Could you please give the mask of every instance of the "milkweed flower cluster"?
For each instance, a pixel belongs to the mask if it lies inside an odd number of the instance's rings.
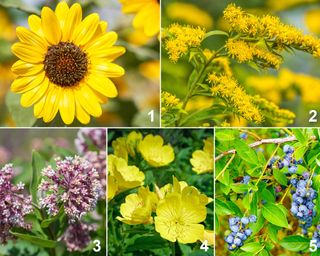
[[[228,39],[226,43],[226,47],[230,56],[236,59],[239,63],[246,62],[254,61],[256,63],[261,67],[265,68],[266,67],[271,67],[277,69],[279,68],[282,62],[282,58],[277,55],[270,52],[262,47],[258,46],[257,43],[251,43],[241,40]]]
[[[16,227],[16,228],[31,229],[31,226],[25,222],[25,216],[33,211],[31,203],[32,203],[31,196],[27,196],[23,194],[24,186],[21,182],[17,185],[12,184],[13,174],[13,168],[12,164],[6,164],[0,171],[0,244],[6,243],[8,239],[12,239],[14,238],[9,232],[10,229]]]
[[[245,37],[258,38],[264,38],[271,48],[277,51],[281,51],[287,47],[291,47],[298,50],[306,51],[316,57],[320,57],[320,40],[310,35],[304,35],[303,32],[292,26],[283,24],[278,17],[267,15],[260,17],[248,14],[239,7],[234,4],[229,4],[224,11],[224,19],[229,22],[231,26],[231,30],[236,32]]]
[[[212,137],[208,137],[208,138],[204,140],[204,145],[203,150],[197,150],[192,153],[192,159],[191,157],[190,162],[193,166],[192,170],[199,174],[213,172],[214,159],[213,158],[213,139]]]
[[[96,226],[92,224],[89,224],[80,222],[70,223],[69,225],[61,239],[65,244],[69,252],[81,251],[89,245],[91,241],[90,232],[92,232],[96,230]]]
[[[182,56],[186,54],[190,48],[199,47],[205,36],[206,32],[204,28],[198,27],[193,27],[189,25],[184,26],[177,24],[173,24],[165,31],[164,46],[167,51],[169,55],[169,59],[173,62],[177,62]]]
[[[204,240],[205,232],[204,224],[199,224],[206,219],[207,212],[206,205],[212,201],[212,199],[203,194],[196,188],[188,185],[186,182],[179,182],[174,176],[172,182],[159,189],[156,185],[156,192],[149,191],[150,188],[140,187],[137,194],[131,194],[127,196],[125,202],[121,205],[120,210],[122,217],[117,217],[117,219],[125,223],[133,225],[142,224],[152,224],[154,223],[156,231],[165,239],[173,242],[177,241],[181,243],[193,243],[199,240]],[[153,217],[153,213],[155,213],[155,217]]]
[[[211,91],[213,95],[222,98],[228,105],[232,107],[235,113],[237,113],[247,120],[256,122],[257,123],[261,123],[263,119],[258,108],[253,104],[252,97],[246,94],[243,88],[238,85],[237,81],[232,78],[225,75],[220,76],[213,73],[210,74],[208,79],[212,84]]]
[[[91,149],[92,146],[96,147],[99,150],[105,150],[106,146],[106,130],[97,128],[93,129],[87,128],[83,128],[78,131],[77,138],[75,139],[75,143],[77,150],[79,154],[83,154],[87,152]]]
[[[244,245],[244,243],[249,237],[252,233],[252,231],[248,226],[249,223],[254,223],[257,221],[257,217],[255,215],[251,215],[248,217],[243,217],[241,218],[237,216],[229,219],[230,234],[225,237],[225,240],[228,244],[228,250],[233,251],[240,247]]]
[[[47,213],[52,216],[56,216],[59,212],[59,208],[63,205],[66,214],[71,222],[78,220],[80,220],[83,215],[93,210],[96,206],[99,196],[101,193],[101,186],[98,173],[87,160],[78,156],[73,157],[66,157],[63,161],[59,158],[56,159],[56,168],[49,166],[43,169],[42,173],[43,177],[39,186],[40,198],[40,206],[47,209]]]

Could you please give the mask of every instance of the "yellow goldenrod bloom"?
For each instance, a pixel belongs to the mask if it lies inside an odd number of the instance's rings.
[[[213,162],[214,164],[213,157],[213,139],[214,138],[210,137],[205,140],[204,141],[204,145],[203,150],[197,150],[193,152],[192,157],[190,161],[193,167],[192,170],[199,174],[210,172],[213,172]]]
[[[198,47],[201,43],[204,38],[206,32],[204,28],[198,27],[194,27],[187,25],[183,26],[178,24],[172,24],[167,30],[164,34],[168,34],[165,37],[164,46],[167,51],[169,55],[169,59],[173,62],[178,62],[179,58],[186,54],[191,47]]]
[[[162,137],[158,135],[154,136],[150,134],[149,134],[139,143],[138,148],[143,157],[148,163],[149,164],[154,167],[158,167],[165,166],[171,163],[174,159],[174,152],[173,148],[169,145],[163,145],[164,142]]]
[[[252,121],[257,123],[261,123],[263,119],[259,110],[254,104],[252,100],[251,96],[247,95],[245,92],[238,84],[234,79],[225,75],[219,76],[213,73],[213,74],[209,75],[209,80],[213,85],[211,89],[213,95],[217,96],[221,98],[226,101],[229,106],[232,107],[233,111],[249,121]]]
[[[127,162],[123,159],[115,156],[116,155],[108,155],[108,169],[109,175],[114,177],[117,188],[116,194],[117,194],[128,189],[138,187],[143,185],[145,177],[144,173],[139,170],[140,169],[135,166],[128,166]]]
[[[176,242],[177,241],[184,244],[189,243],[193,243],[203,238],[204,236],[204,226],[198,223],[203,222],[206,218],[207,213],[206,208],[203,204],[200,204],[198,199],[196,196],[188,195],[190,196],[185,196],[178,193],[171,193],[163,199],[159,201],[158,206],[156,212],[155,223],[155,227],[156,231],[160,233],[161,237],[168,240],[172,242]]]
[[[136,29],[142,29],[146,35],[150,37],[158,34],[160,30],[160,5],[158,0],[119,0],[123,6],[122,11],[125,13],[135,13],[136,15],[133,21],[133,27]]]
[[[140,187],[137,194],[136,193],[128,195],[125,200],[125,203],[121,204],[120,208],[120,212],[123,217],[117,217],[118,220],[127,224],[133,225],[144,224],[153,224],[153,218],[151,215],[153,209],[155,210],[158,200],[156,195],[154,192],[150,192],[148,188]]]
[[[43,118],[43,122],[51,122],[59,111],[64,124],[71,124],[75,117],[83,124],[89,124],[90,116],[97,117],[101,116],[102,112],[101,104],[106,102],[108,98],[117,97],[117,90],[110,78],[124,75],[124,69],[112,62],[126,51],[124,47],[114,46],[118,35],[114,32],[106,32],[107,23],[100,20],[99,14],[93,13],[82,20],[82,9],[78,2],[69,8],[65,1],[61,1],[54,11],[47,7],[42,8],[41,17],[34,15],[28,17],[29,29],[20,26],[15,30],[20,41],[12,46],[12,52],[20,59],[12,67],[12,71],[18,76],[11,85],[11,91],[21,94],[21,106],[26,107],[34,106],[34,115],[38,118]]]
[[[195,5],[187,3],[179,2],[173,2],[168,5],[166,9],[166,12],[169,18],[173,20],[182,21],[188,24],[197,26],[204,27],[207,29],[211,29],[213,26],[213,20],[211,16],[206,12],[202,10]]]
[[[231,24],[231,30],[237,32],[243,36],[248,36],[252,38],[263,38],[268,41],[275,50],[281,50],[287,47],[291,47],[295,49],[304,51],[309,53],[316,57],[320,57],[320,40],[310,35],[304,35],[302,31],[293,26],[281,23],[280,19],[277,17],[269,15],[265,15],[261,17],[250,15],[245,12],[239,7],[234,4],[229,4],[224,11],[224,18]]]
[[[280,65],[282,62],[282,58],[268,51],[254,43],[249,43],[242,40],[239,40],[229,39],[226,44],[226,47],[230,56],[236,59],[239,63],[252,61],[255,60],[260,66],[265,67],[271,67],[277,69],[278,69]]]

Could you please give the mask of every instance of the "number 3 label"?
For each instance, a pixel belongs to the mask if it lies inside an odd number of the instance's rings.
[[[94,240],[93,242],[95,246],[93,249],[94,252],[100,252],[101,250],[101,244],[100,240]]]

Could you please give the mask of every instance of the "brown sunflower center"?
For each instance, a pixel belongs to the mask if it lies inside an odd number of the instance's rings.
[[[88,61],[86,53],[84,52],[77,46],[72,43],[66,42],[60,42],[59,44],[49,47],[44,61],[44,67],[46,74],[50,81],[58,85],[63,87],[67,87],[72,86],[78,83],[85,75],[87,71],[88,65]]]

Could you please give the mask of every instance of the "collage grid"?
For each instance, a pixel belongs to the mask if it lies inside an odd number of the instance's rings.
[[[318,121],[320,90],[320,0],[87,0],[0,0],[0,256],[76,256],[80,255],[141,256],[294,256],[302,255],[320,256],[320,131]]]

